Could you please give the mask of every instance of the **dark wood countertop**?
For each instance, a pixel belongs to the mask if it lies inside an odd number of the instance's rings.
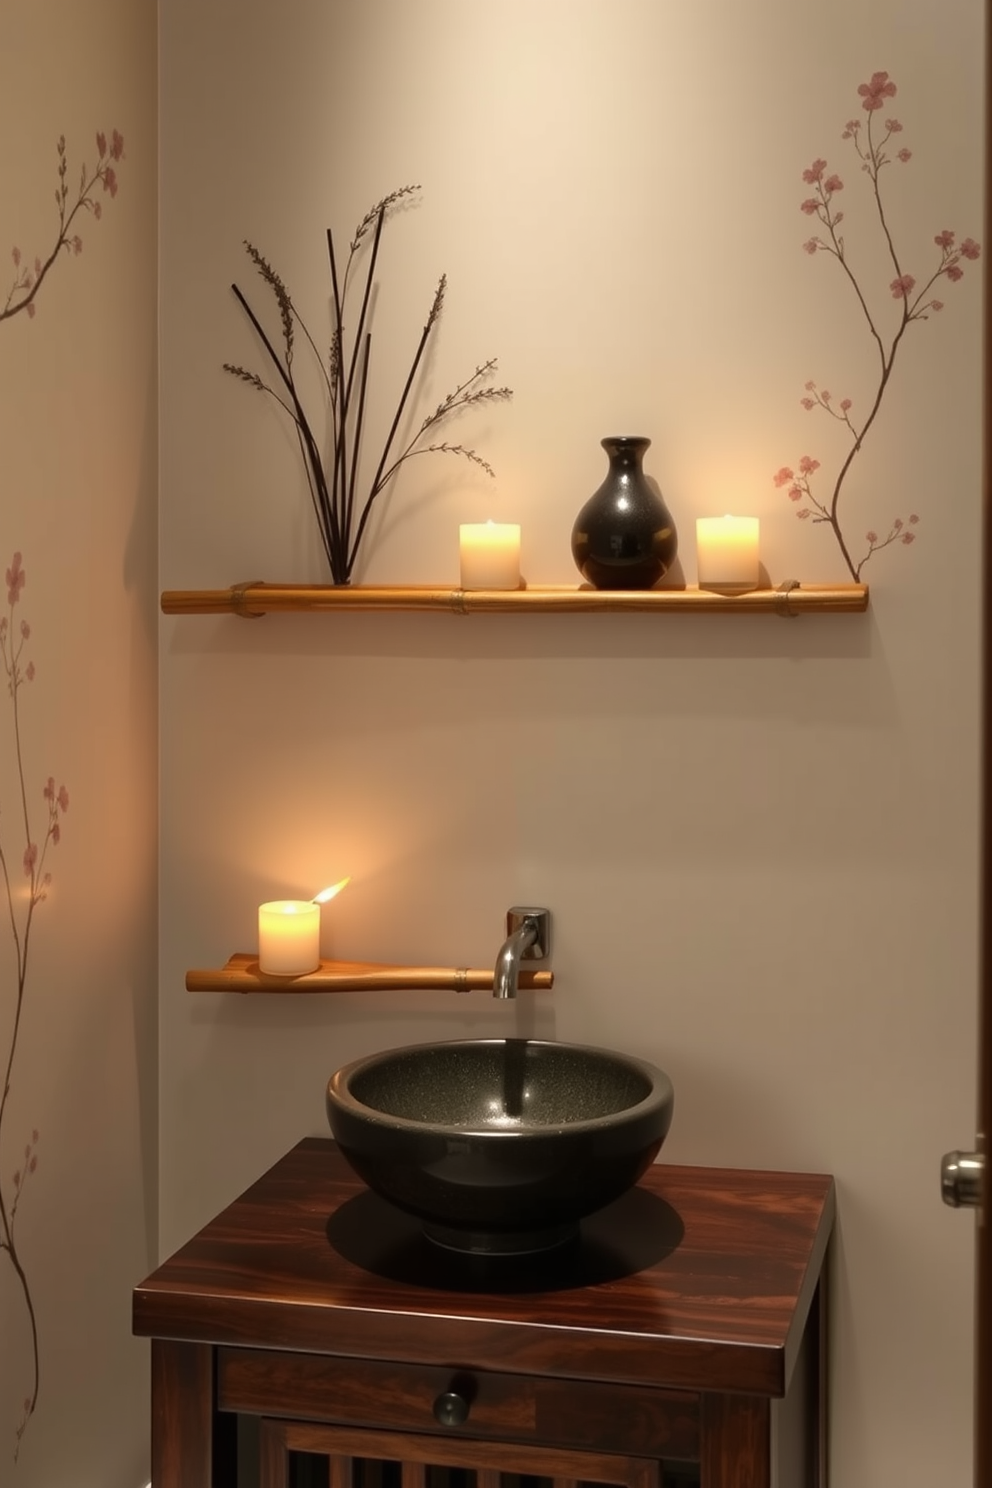
[[[421,1236],[419,1224],[369,1193],[328,1139],[306,1138],[133,1291],[134,1333],[159,1338],[686,1389],[782,1396],[788,1383],[825,1255],[834,1216],[833,1181],[826,1175],[655,1165],[626,1196],[584,1222],[579,1245],[529,1262],[450,1257]]]

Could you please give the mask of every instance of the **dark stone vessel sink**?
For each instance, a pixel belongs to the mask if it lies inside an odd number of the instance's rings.
[[[371,1190],[422,1221],[425,1234],[436,1243],[463,1252],[493,1255],[545,1250],[576,1237],[580,1220],[623,1195],[652,1163],[670,1127],[674,1101],[673,1084],[664,1072],[638,1059],[594,1047],[525,1039],[488,1039],[431,1043],[381,1052],[341,1067],[326,1088],[329,1125],[343,1155]]]

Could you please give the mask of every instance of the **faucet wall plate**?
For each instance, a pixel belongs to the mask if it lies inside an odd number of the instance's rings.
[[[547,908],[537,907],[513,906],[507,912],[506,919],[507,935],[511,935],[525,924],[532,925],[536,933],[534,941],[521,952],[521,959],[542,961],[550,956],[550,912]]]

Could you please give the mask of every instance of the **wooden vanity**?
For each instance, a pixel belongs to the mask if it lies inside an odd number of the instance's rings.
[[[584,1222],[581,1242],[539,1258],[491,1260],[448,1253],[423,1238],[417,1223],[369,1193],[328,1139],[305,1139],[134,1290],[134,1332],[152,1339],[152,1475],[154,1488],[237,1488],[238,1415],[259,1418],[260,1488],[287,1488],[291,1453],[325,1456],[332,1488],[377,1484],[430,1488],[453,1482],[487,1488],[533,1476],[562,1488],[597,1482],[636,1488],[826,1488],[824,1264],[834,1213],[833,1182],[828,1176],[657,1165],[624,1197]]]

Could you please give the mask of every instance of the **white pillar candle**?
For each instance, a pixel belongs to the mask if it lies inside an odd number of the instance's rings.
[[[499,524],[489,521],[481,524],[463,524],[459,528],[461,585],[463,589],[491,589],[510,590],[520,588],[520,526],[516,524]]]
[[[259,937],[259,968],[263,973],[290,976],[313,972],[319,965],[320,905],[309,901],[286,900],[263,903],[258,910]]]
[[[698,583],[700,587],[741,593],[759,586],[759,522],[757,518],[726,515],[722,517],[698,518],[696,522]]]

